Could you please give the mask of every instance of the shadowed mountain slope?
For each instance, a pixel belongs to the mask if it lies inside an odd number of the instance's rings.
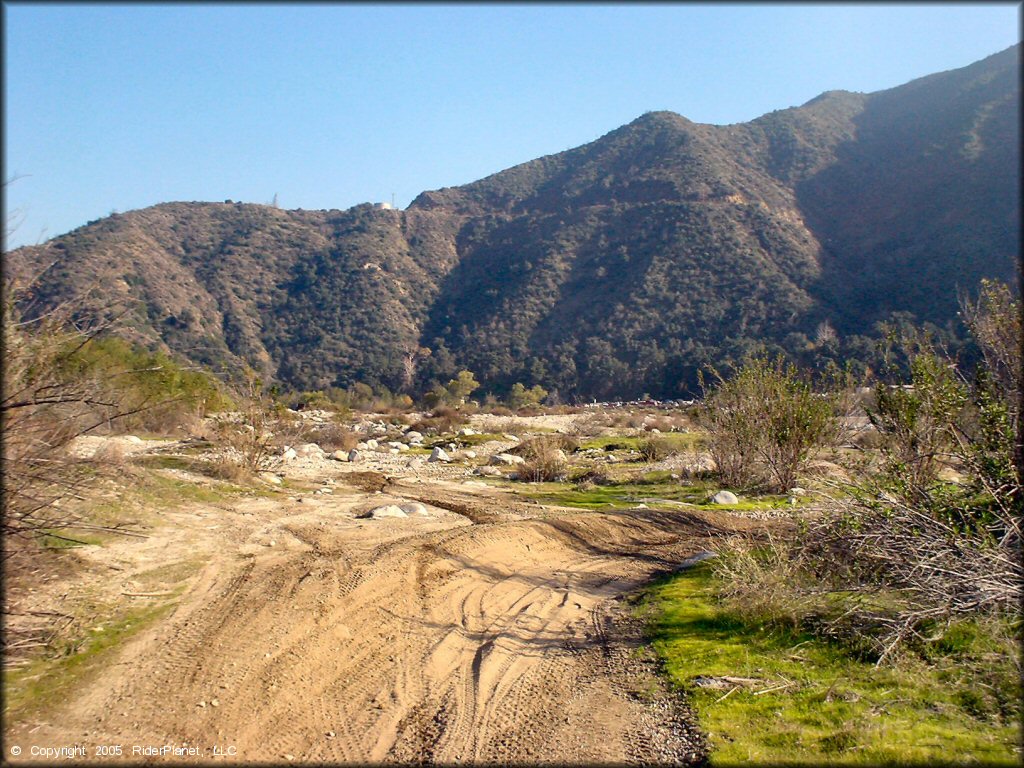
[[[237,368],[241,360],[289,386],[308,389],[362,382],[413,392],[466,366],[495,392],[517,381],[542,384],[568,398],[692,392],[700,365],[728,365],[754,349],[780,350],[814,361],[864,348],[876,322],[899,310],[941,325],[955,318],[957,293],[973,290],[982,276],[1012,280],[1020,244],[1018,45],[970,66],[869,95],[836,91],[740,125],[699,125],[670,112],[651,112],[582,147],[528,162],[461,187],[424,192],[403,212],[361,205],[345,211],[285,211],[255,204],[173,203],[108,217],[37,247],[9,253],[9,275],[25,277],[54,262],[35,286],[40,307],[74,293],[93,275],[101,307],[130,300],[133,334],[207,365]]]

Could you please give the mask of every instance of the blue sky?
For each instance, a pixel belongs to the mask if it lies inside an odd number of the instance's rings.
[[[587,143],[650,110],[668,109],[699,122],[722,124],[749,120],[767,112],[801,104],[828,89],[872,92],[977,61],[1020,41],[1019,3],[891,5],[671,4],[631,5],[256,4],[108,5],[5,2],[4,9],[4,177],[7,183],[5,221],[15,227],[9,247],[54,237],[101,216],[173,200],[270,202],[276,194],[282,208],[345,208],[367,201],[392,201],[404,208],[420,191],[470,182],[515,164]]]

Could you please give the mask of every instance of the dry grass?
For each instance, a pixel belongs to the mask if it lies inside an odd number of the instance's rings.
[[[468,423],[469,417],[467,413],[447,406],[441,406],[434,409],[427,418],[422,418],[412,425],[413,429],[424,434],[433,434],[438,435],[451,432]]]
[[[534,438],[518,446],[510,451],[523,457],[527,462],[518,469],[518,478],[528,482],[560,482],[565,480],[567,467],[566,454],[578,447],[577,441],[567,435],[553,434]]]
[[[127,459],[127,454],[124,444],[117,438],[104,441],[96,450],[92,457],[92,462],[104,466],[111,468],[123,468]]]

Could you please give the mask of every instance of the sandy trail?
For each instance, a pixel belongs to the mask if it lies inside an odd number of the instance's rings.
[[[613,514],[549,510],[458,490],[454,483],[396,483],[383,494],[315,498],[253,518],[243,536],[229,525],[195,584],[170,616],[129,643],[109,671],[44,720],[20,724],[8,738],[42,746],[122,744],[129,759],[134,745],[186,745],[200,748],[199,760],[210,761],[215,746],[234,760],[248,762],[687,762],[698,758],[699,742],[681,706],[669,695],[637,696],[638,676],[650,672],[630,651],[639,641],[618,600],[655,573],[708,546],[708,537],[729,524],[727,516],[641,510]],[[357,509],[394,499],[419,500],[431,506],[433,517],[392,520],[356,520]]]

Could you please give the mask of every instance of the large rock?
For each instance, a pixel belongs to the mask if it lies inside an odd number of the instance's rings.
[[[302,457],[321,457],[324,453],[321,447],[315,443],[306,443],[295,449],[298,455]]]
[[[521,457],[506,453],[502,453],[494,456],[490,459],[490,464],[495,465],[513,466],[526,464],[525,460]]]
[[[710,503],[716,504],[727,505],[737,504],[739,500],[736,495],[731,492],[726,490],[722,490],[713,495],[710,499]]]
[[[296,459],[298,455],[294,449],[290,447],[285,447],[282,453],[282,458],[284,461],[288,461]]]
[[[450,461],[450,457],[441,447],[435,447],[427,460],[430,462],[446,462]]]
[[[460,429],[457,433],[457,436],[463,437],[472,436],[480,434],[480,433],[473,429],[468,427]]]
[[[358,517],[365,518],[379,519],[386,518],[404,518],[408,516],[407,514],[400,506],[391,504],[392,505],[385,505],[374,508]]]
[[[359,461],[360,455],[357,449],[351,449],[348,454],[348,462],[354,462]]]
[[[370,439],[366,441],[366,448],[370,450],[378,449],[379,445],[378,441],[374,439]]]
[[[427,516],[431,516],[430,513],[424,504],[417,502],[405,502],[398,507],[408,515]]]
[[[423,441],[423,436],[419,431],[411,430],[404,434],[409,443],[417,443]]]
[[[331,458],[335,460],[344,462],[349,460],[349,454],[341,450],[336,450],[331,454]]]
[[[474,469],[474,474],[481,476],[496,477],[502,477],[503,475],[500,469],[495,466],[481,466]]]

